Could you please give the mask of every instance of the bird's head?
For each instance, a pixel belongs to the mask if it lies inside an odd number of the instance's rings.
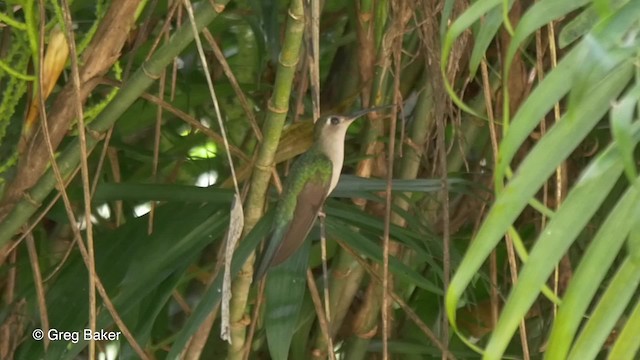
[[[340,115],[327,115],[322,117],[315,123],[314,132],[314,139],[318,140],[321,139],[335,138],[339,140],[344,137],[349,126],[357,117]]]
[[[323,116],[315,123],[314,134],[314,140],[325,139],[334,139],[337,141],[343,141],[347,130],[351,123],[358,118],[366,114],[390,107],[391,106],[382,106],[361,110],[348,115],[339,115],[335,114]]]

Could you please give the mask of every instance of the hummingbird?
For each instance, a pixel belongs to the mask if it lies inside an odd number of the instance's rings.
[[[344,157],[344,145],[347,129],[356,119],[368,113],[379,110],[386,107],[376,107],[359,111],[349,115],[330,115],[324,116],[317,120],[314,126],[313,141],[311,148],[297,158],[292,165],[289,176],[285,180],[282,193],[276,206],[274,219],[269,237],[255,276],[256,280],[261,279],[266,273],[270,267],[275,266],[283,262],[296,252],[306,239],[326,199],[337,185],[343,165]]]

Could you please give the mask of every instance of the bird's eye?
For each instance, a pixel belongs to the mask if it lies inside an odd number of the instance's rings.
[[[334,116],[333,116],[329,118],[329,122],[330,121],[332,125],[338,125],[340,123],[340,119],[338,117]]]

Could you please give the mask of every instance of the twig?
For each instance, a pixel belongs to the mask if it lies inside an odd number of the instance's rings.
[[[70,54],[72,79],[74,89],[75,101],[74,103],[78,126],[78,134],[80,146],[80,169],[82,182],[86,231],[87,240],[89,277],[89,326],[92,333],[96,331],[97,313],[97,304],[95,290],[96,282],[94,244],[93,237],[93,225],[91,221],[91,200],[86,135],[82,105],[80,78],[78,59],[73,31],[73,26],[70,11],[67,0],[61,0],[61,6]],[[95,339],[92,337],[89,344],[89,355],[90,359],[94,359],[96,354],[96,346]],[[44,21],[44,6],[41,1],[42,6],[41,15],[41,21]]]
[[[193,117],[154,95],[147,93],[142,93],[140,96],[146,100],[163,107],[163,109],[169,112],[184,121],[215,141],[219,143],[223,143],[223,137],[212,130],[206,127]],[[252,160],[244,154],[241,150],[230,144],[228,151],[232,154],[237,156],[243,160],[248,161]],[[122,83],[108,78],[100,78],[100,83],[115,87],[122,87]]]
[[[335,354],[333,349],[333,345],[327,316],[323,310],[322,304],[316,284],[312,273],[309,268],[306,273],[308,286],[315,309],[318,316],[320,327],[327,344],[328,355],[331,360],[335,360]]]
[[[31,232],[29,232],[26,238],[26,242],[31,266],[33,273],[35,287],[42,330],[46,335],[49,330],[49,326],[48,313],[46,305],[46,301],[42,277],[39,264],[39,260],[35,244],[35,241]],[[45,351],[47,350],[50,342],[48,336],[44,336],[43,340]]]
[[[388,296],[403,309],[408,317],[444,355],[446,355],[448,359],[455,360],[454,356],[438,338],[435,334],[405,302],[392,290],[390,290]],[[336,240],[343,249],[353,256],[354,259],[363,267],[373,280],[382,284],[382,280],[378,274],[368,262],[352,249],[340,240]]]
[[[62,197],[69,221],[84,262],[90,273],[90,278],[93,279],[106,307],[119,328],[134,350],[142,359],[149,359],[144,352],[121,319],[107,295],[98,276],[95,273],[95,268],[91,266],[91,261],[87,250],[82,240],[82,236],[80,232],[78,224],[75,218],[62,176],[55,157],[53,146],[49,132],[46,110],[44,100],[41,95],[40,100],[40,112],[41,120],[40,122],[46,147],[51,163],[51,167],[57,182]],[[43,16],[44,8],[42,0],[40,0],[41,14]],[[90,223],[90,217],[85,220]],[[45,17],[41,16],[42,20]]]
[[[230,226],[226,237],[225,262],[225,266],[221,307],[222,318],[221,331],[221,337],[226,340],[231,344],[230,325],[230,314],[231,282],[230,265],[237,242],[241,236],[244,225],[244,212],[242,206],[241,196],[233,160],[229,150],[230,146],[227,137],[225,128],[209,70],[201,41],[199,37],[192,6],[189,0],[182,0],[187,11],[196,44],[207,82],[225,148],[235,191],[235,198],[232,203],[232,207],[230,219]]]
[[[254,112],[252,111],[248,101],[229,65],[220,48],[210,32],[206,27],[203,31],[203,35],[211,47],[216,58],[220,64],[236,95],[246,115],[250,125],[259,143],[262,141],[262,133],[257,123]]]

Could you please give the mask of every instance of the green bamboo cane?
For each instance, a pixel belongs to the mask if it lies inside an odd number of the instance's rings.
[[[281,51],[273,93],[269,101],[267,115],[262,129],[264,138],[259,146],[250,188],[245,205],[245,220],[244,235],[250,232],[258,220],[262,217],[272,170],[274,166],[274,159],[288,111],[292,85],[300,55],[304,29],[304,13],[302,0],[292,0],[288,12],[288,19],[285,32],[284,43]],[[246,325],[244,321],[248,296],[252,281],[254,256],[251,256],[233,283],[230,317],[232,345],[229,346],[228,359],[242,359],[244,355],[244,350],[246,338]]]
[[[193,39],[191,24],[187,23],[179,28],[166,44],[159,49],[151,58],[142,65],[96,119],[87,126],[87,132],[92,135],[87,137],[87,148],[90,152],[97,144],[101,135],[114,125],[117,120],[138,97],[156,80],[163,69],[190,44]],[[48,170],[40,179],[15,206],[0,225],[0,247],[4,246],[40,207],[40,205],[53,189],[56,183],[52,170]],[[80,147],[77,138],[67,146],[57,160],[63,177],[68,178],[79,164],[80,158]],[[199,30],[203,28],[218,16],[224,9],[229,0],[217,0],[215,7],[205,6],[197,12],[196,23]]]

